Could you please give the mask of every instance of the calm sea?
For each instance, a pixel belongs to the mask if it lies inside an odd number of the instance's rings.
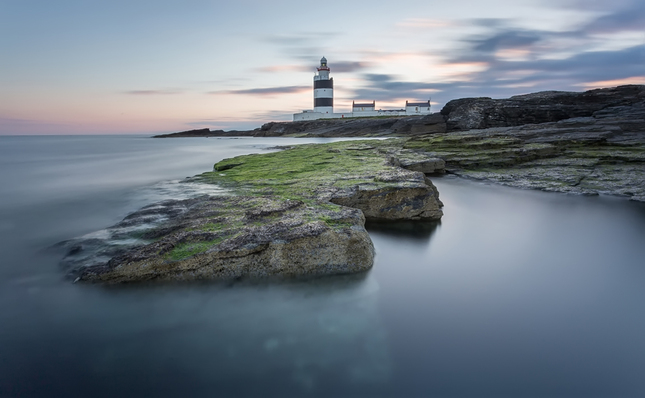
[[[367,274],[324,278],[305,282],[216,284],[212,283],[141,285],[108,288],[68,282],[58,264],[62,254],[50,247],[61,241],[102,230],[138,208],[154,201],[220,191],[217,187],[179,184],[180,179],[209,170],[217,160],[278,145],[329,140],[196,138],[158,140],[139,136],[0,137],[0,397],[356,397],[644,397],[645,389],[645,205],[607,197],[582,197],[510,189],[447,177],[435,178],[446,212],[441,224],[369,225],[377,254],[375,266]]]

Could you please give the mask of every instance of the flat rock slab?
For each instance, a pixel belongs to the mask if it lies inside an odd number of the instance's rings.
[[[231,280],[248,277],[297,277],[360,272],[369,269],[373,265],[374,248],[364,227],[365,219],[360,210],[334,205],[310,205],[300,201],[274,197],[216,196],[182,201],[173,201],[155,205],[128,216],[131,234],[123,230],[105,239],[106,244],[121,244],[122,250],[108,261],[75,270],[78,280],[109,283],[122,283],[155,280]],[[158,214],[180,208],[182,212],[173,214],[162,224],[145,228],[151,208]],[[83,256],[83,245],[96,243],[79,240],[72,243],[66,261],[73,262],[74,257]]]
[[[583,94],[552,93],[511,99],[511,103],[519,101],[538,101],[546,107],[558,107],[556,99],[567,98],[569,109],[586,106],[592,111],[608,104],[605,100],[623,105],[606,107],[601,110],[592,112],[591,116],[577,117],[546,123],[455,131],[442,135],[434,135],[409,140],[403,145],[407,148],[430,153],[445,160],[447,171],[460,176],[516,187],[588,195],[606,194],[627,197],[634,201],[642,202],[645,195],[645,86],[629,86],[620,88],[590,91],[583,97],[589,100],[607,93],[608,97],[599,102],[577,103],[574,98],[582,98]],[[454,102],[451,106],[463,106],[483,117],[487,115],[485,109],[476,110],[468,104],[488,103],[493,100]],[[503,100],[496,100],[500,110],[505,110],[508,103]]]
[[[221,161],[214,166],[215,171],[196,176],[195,180],[214,183],[241,193],[266,194],[305,199],[323,202],[330,202],[362,210],[367,219],[402,220],[418,219],[437,220],[443,215],[436,188],[425,174],[443,172],[446,163],[431,153],[402,148],[403,140],[358,141],[340,142],[329,144],[311,144],[294,146],[283,151],[269,154],[239,156]]]

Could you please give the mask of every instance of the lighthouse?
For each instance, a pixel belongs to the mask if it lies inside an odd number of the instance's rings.
[[[316,75],[314,77],[314,112],[318,112],[324,114],[333,114],[333,78],[330,78],[330,70],[327,64],[327,59],[323,56],[320,61],[320,65],[317,69]]]
[[[299,113],[293,114],[293,121],[303,121],[323,119],[337,119],[353,117],[406,116],[425,115],[431,113],[431,104],[430,100],[418,102],[406,101],[405,109],[376,109],[376,104],[374,100],[367,102],[362,101],[358,102],[352,101],[352,108],[350,112],[344,112],[334,113],[333,100],[333,80],[330,76],[330,69],[327,65],[327,59],[323,56],[320,61],[320,65],[316,70],[314,78],[314,110],[304,110]]]

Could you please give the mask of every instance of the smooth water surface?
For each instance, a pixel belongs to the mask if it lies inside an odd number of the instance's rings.
[[[504,188],[446,177],[434,179],[446,208],[441,224],[368,225],[377,253],[375,268],[365,274],[280,283],[199,283],[105,287],[70,283],[57,264],[63,254],[49,248],[57,242],[105,228],[143,205],[166,198],[221,192],[218,187],[179,185],[182,178],[207,171],[220,159],[306,140],[290,139],[176,139],[154,140],[143,137],[0,137],[0,397],[279,396],[497,397],[645,397],[645,223],[645,206],[620,199],[572,196]]]

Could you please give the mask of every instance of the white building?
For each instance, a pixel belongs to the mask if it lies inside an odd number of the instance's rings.
[[[352,113],[365,112],[374,112],[375,110],[375,100],[371,103],[357,103],[353,100],[352,107]]]
[[[314,77],[314,109],[301,112],[293,115],[293,121],[340,118],[357,117],[392,116],[407,116],[429,114],[431,106],[430,101],[414,102],[406,101],[405,109],[391,110],[376,109],[375,101],[360,103],[353,101],[351,112],[343,113],[334,113],[333,108],[333,78],[330,77],[330,69],[327,65],[327,59],[323,57]]]

